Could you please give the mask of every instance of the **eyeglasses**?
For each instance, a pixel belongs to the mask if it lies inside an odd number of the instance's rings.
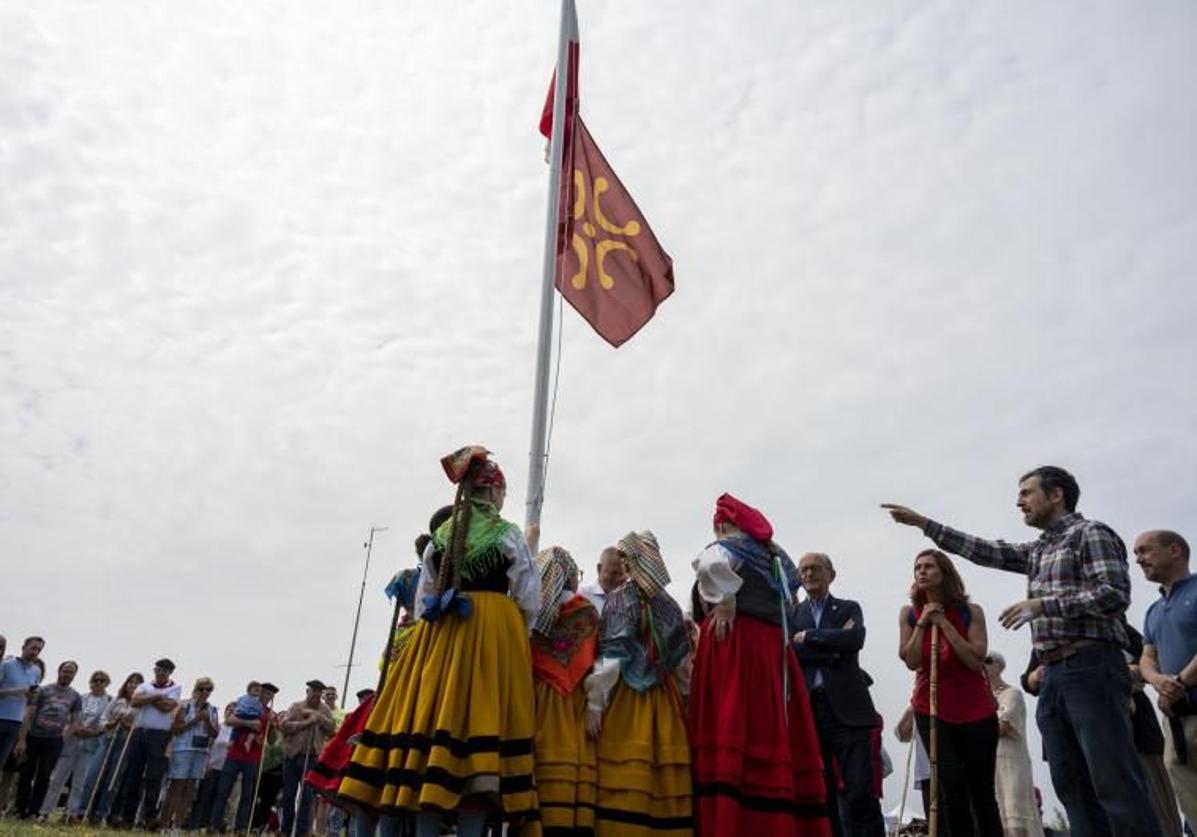
[[[213,687],[209,686],[199,686],[201,687],[196,687],[196,691],[205,692],[209,692],[213,691]]]

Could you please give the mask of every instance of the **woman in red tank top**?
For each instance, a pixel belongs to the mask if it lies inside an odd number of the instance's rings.
[[[945,812],[951,837],[979,834],[985,837],[1001,837],[1003,832],[995,792],[995,769],[998,735],[997,707],[982,670],[988,645],[983,609],[969,602],[962,580],[948,556],[939,550],[927,549],[917,555],[909,604],[901,609],[899,657],[917,674],[911,703],[922,740],[930,741],[930,670],[932,625],[939,627],[937,723],[940,809]]]

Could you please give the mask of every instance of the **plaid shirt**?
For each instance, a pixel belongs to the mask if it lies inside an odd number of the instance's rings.
[[[1070,513],[1046,529],[1037,540],[1024,544],[982,540],[934,521],[928,521],[923,532],[940,547],[975,563],[1028,576],[1028,597],[1043,600],[1043,615],[1030,623],[1035,649],[1044,652],[1074,640],[1088,639],[1128,645],[1124,614],[1130,600],[1130,584],[1126,546],[1117,534],[1105,524],[1084,519],[1079,513]]]

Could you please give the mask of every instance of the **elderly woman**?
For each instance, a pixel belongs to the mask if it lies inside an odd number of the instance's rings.
[[[653,533],[645,531],[628,533],[616,546],[628,572],[628,581],[607,595],[599,628],[599,646],[594,671],[586,680],[588,734],[597,740],[597,802],[594,833],[602,837],[660,834],[683,836],[692,834],[692,802],[689,749],[684,718],[683,697],[687,684],[678,682],[677,671],[690,646],[681,608],[664,590],[670,579]]]
[[[996,793],[1002,822],[1007,837],[1043,837],[1044,833],[1034,794],[1031,760],[1026,741],[1026,710],[1021,691],[1012,687],[1001,678],[1007,662],[1000,653],[992,652],[984,658],[984,672],[997,703],[999,730],[995,778]]]
[[[830,835],[822,759],[809,700],[798,660],[790,645],[791,600],[799,578],[790,557],[772,541],[773,529],[762,513],[726,493],[716,503],[713,526],[716,540],[694,559],[698,593],[707,612],[694,664],[689,717],[698,833],[713,835],[740,833],[757,836]]]
[[[585,720],[586,696],[582,683],[596,659],[599,613],[586,597],[578,593],[578,568],[569,553],[556,545],[537,554],[541,585],[541,608],[531,637],[534,686],[536,700],[535,773],[541,813],[540,821],[530,829],[531,834],[593,833],[596,795],[594,742],[586,735]]]
[[[390,669],[339,788],[341,799],[372,812],[387,814],[415,813],[417,836],[439,836],[443,819],[454,816],[459,836],[477,837],[491,815],[515,823],[532,816],[538,807],[533,775],[534,699],[528,634],[540,607],[540,583],[529,547],[518,527],[499,516],[507,489],[503,473],[484,448],[471,445],[441,459],[442,468],[457,489],[451,517],[435,531],[425,551],[415,609],[419,623]]]
[[[963,582],[947,554],[930,548],[916,555],[909,605],[901,608],[899,655],[909,668],[917,672],[915,689],[911,700],[920,735],[931,752],[930,677],[933,629],[938,629],[938,710],[935,725],[937,733],[940,809],[945,812],[951,837],[964,837],[978,833],[984,837],[1002,837],[1002,825],[995,794],[995,775],[998,740],[998,721],[994,697],[981,670],[988,649],[983,609],[969,601]],[[937,753],[931,751],[932,765],[936,763]]]

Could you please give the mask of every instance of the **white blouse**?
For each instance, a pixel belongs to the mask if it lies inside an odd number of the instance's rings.
[[[692,562],[692,567],[696,574],[698,591],[703,600],[712,604],[718,604],[726,599],[734,597],[744,582],[732,568],[733,555],[724,547],[716,543],[705,548]]]

